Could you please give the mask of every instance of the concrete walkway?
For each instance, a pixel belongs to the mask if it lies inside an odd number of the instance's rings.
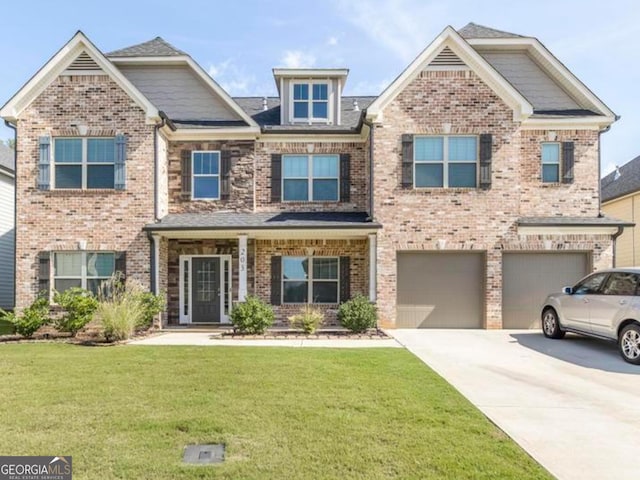
[[[128,345],[181,345],[204,346],[246,346],[269,347],[315,347],[338,348],[377,348],[382,347],[401,348],[400,344],[394,339],[298,339],[253,339],[249,340],[229,339],[221,339],[219,335],[215,335],[209,332],[172,332],[159,334],[144,339],[131,341]]]
[[[640,443],[640,367],[625,363],[619,355],[615,344],[582,337],[569,335],[563,340],[549,340],[536,331],[430,330],[397,330],[388,332],[449,382],[556,477],[562,480],[637,479],[639,475],[638,450]]]

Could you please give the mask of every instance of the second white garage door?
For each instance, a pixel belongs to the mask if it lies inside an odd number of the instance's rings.
[[[401,328],[482,328],[484,323],[485,257],[484,253],[432,252],[399,252],[397,256],[397,294],[396,327]]]
[[[588,253],[566,253],[533,252],[529,253],[503,253],[503,267],[502,312],[503,328],[525,329],[534,328],[540,328],[540,306],[549,293],[560,291],[563,286],[571,286],[588,273]]]

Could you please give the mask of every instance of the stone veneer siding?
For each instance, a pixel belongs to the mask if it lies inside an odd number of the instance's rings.
[[[252,211],[254,207],[253,191],[254,187],[254,141],[228,141],[195,142],[170,142],[168,150],[168,175],[169,213],[210,212],[223,210],[246,211]],[[228,200],[193,200],[182,195],[182,164],[181,159],[183,150],[211,150],[216,151],[231,150],[231,170],[230,175],[231,185],[230,196]]]
[[[380,326],[395,327],[397,271],[396,255],[399,250],[438,250],[438,241],[445,240],[444,251],[470,250],[485,251],[487,257],[485,327],[501,328],[502,278],[502,251],[545,250],[550,245],[552,250],[590,251],[594,269],[611,266],[612,253],[610,236],[518,236],[515,223],[519,217],[556,215],[596,217],[598,207],[597,194],[598,188],[597,131],[558,131],[558,141],[571,140],[575,142],[574,184],[547,185],[540,182],[540,142],[548,138],[548,131],[527,131],[513,120],[512,110],[471,71],[442,72],[423,72],[385,108],[383,123],[375,126],[374,141],[375,220],[384,225],[378,236],[377,267],[377,292]],[[401,186],[401,134],[444,135],[446,124],[451,124],[450,134],[480,135],[487,132],[493,134],[492,167],[492,187],[488,190],[463,188],[441,189],[406,189]]]
[[[256,146],[256,211],[368,211],[368,181],[369,177],[368,156],[368,149],[365,142],[322,142],[310,143],[294,141],[290,142],[258,142]],[[271,154],[297,154],[304,155],[337,154],[350,154],[350,202],[271,202]],[[311,154],[307,151],[310,145],[313,150]]]
[[[231,255],[232,281],[232,301],[236,302],[238,298],[239,261],[238,256],[238,239],[207,239],[205,240],[168,240],[168,264],[167,268],[168,274],[167,291],[168,313],[167,319],[169,324],[175,325],[179,323],[179,259],[180,255]],[[247,284],[248,294],[252,294],[255,290],[255,270],[253,266],[255,262],[255,241],[248,238],[247,249]]]
[[[255,262],[256,294],[266,302],[270,302],[271,288],[271,256],[350,256],[350,291],[352,296],[358,293],[368,296],[368,239],[354,239],[352,240],[255,240]],[[274,305],[276,316],[276,326],[289,327],[288,317],[302,310],[303,305]],[[338,305],[314,305],[320,310],[325,312],[325,326],[338,326],[337,315]]]
[[[88,250],[127,251],[127,277],[138,280],[145,288],[149,288],[150,250],[148,238],[141,228],[154,220],[153,201],[153,126],[145,124],[145,114],[122,89],[106,75],[90,76],[61,76],[51,83],[19,116],[18,127],[16,187],[17,191],[16,263],[17,275],[16,307],[21,308],[31,303],[38,292],[38,253],[42,251],[78,250],[78,241],[86,240]],[[76,129],[70,126],[75,123],[88,125],[88,136],[114,136],[117,132],[127,135],[126,190],[57,190],[45,191],[37,189],[39,150],[39,137],[43,135],[60,136],[78,136]]]

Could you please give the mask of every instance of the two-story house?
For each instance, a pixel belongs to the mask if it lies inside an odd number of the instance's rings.
[[[279,323],[309,302],[326,311],[327,324],[335,323],[337,305],[359,292],[379,305],[381,327],[498,327],[531,326],[537,320],[537,296],[611,263],[613,238],[624,224],[598,215],[599,135],[615,121],[615,115],[536,40],[470,24],[458,32],[448,26],[379,97],[345,97],[343,93],[348,74],[347,69],[273,69],[277,98],[232,98],[188,55],[159,38],[105,55],[79,31],[0,111],[0,115],[17,128],[17,306],[26,306],[38,292],[80,286],[93,290],[117,270],[152,290],[167,292],[166,325],[225,324],[234,303],[253,293],[274,305]]]

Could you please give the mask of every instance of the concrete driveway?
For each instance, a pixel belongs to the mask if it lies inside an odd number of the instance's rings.
[[[469,330],[397,330],[388,332],[449,382],[554,475],[560,479],[637,479],[640,474],[639,462],[640,434],[640,367],[627,364],[620,358],[615,344],[569,335],[563,340],[548,340],[538,331],[503,330],[499,331]]]

